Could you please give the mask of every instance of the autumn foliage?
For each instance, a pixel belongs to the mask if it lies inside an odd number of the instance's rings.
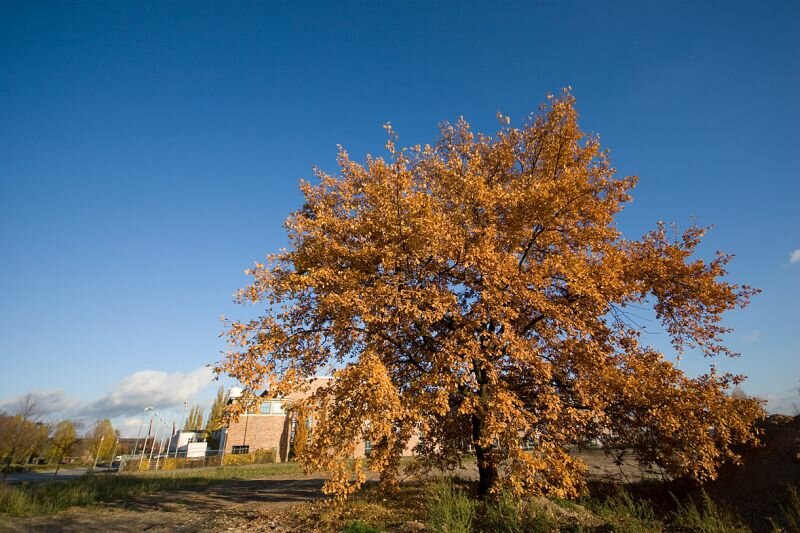
[[[567,452],[567,446],[595,441],[611,449],[633,449],[643,462],[660,465],[668,475],[704,480],[713,478],[721,461],[737,458],[731,446],[755,441],[754,422],[762,415],[759,401],[727,394],[743,378],[714,371],[693,379],[644,342],[630,311],[651,308],[679,353],[689,349],[707,356],[732,355],[722,342],[724,311],[745,306],[756,290],[723,280],[731,256],[719,253],[710,262],[693,257],[706,229],[693,227],[679,234],[661,223],[639,240],[627,240],[615,226],[615,217],[630,199],[635,177],[618,178],[598,140],[579,129],[573,96],[567,91],[545,104],[522,128],[511,127],[503,116],[501,130],[492,137],[474,133],[464,120],[443,127],[437,144],[399,149],[389,126],[388,158],[370,157],[361,165],[340,150],[337,175],[318,172],[319,184],[300,183],[306,203],[285,221],[291,246],[249,270],[254,282],[240,292],[238,300],[263,305],[263,315],[251,321],[229,323],[230,351],[217,368],[242,382],[249,398],[267,387],[274,395],[291,393],[332,364],[339,368],[329,386],[318,389],[306,403],[315,410],[315,429],[302,457],[308,466],[332,474],[324,490],[343,497],[364,483],[363,467],[378,470],[386,487],[396,483],[402,450],[413,435],[421,440],[415,451],[431,466],[451,467],[469,453],[477,456],[481,491],[500,489],[568,497],[583,490],[584,465]],[[349,461],[359,441],[367,439],[373,446],[366,464]]]

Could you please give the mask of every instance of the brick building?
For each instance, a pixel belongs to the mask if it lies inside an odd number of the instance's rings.
[[[224,454],[250,453],[260,450],[275,450],[276,462],[286,462],[289,458],[289,451],[294,432],[292,417],[286,412],[293,400],[298,400],[308,396],[319,388],[328,384],[332,377],[317,377],[312,380],[308,391],[300,393],[294,393],[282,398],[266,400],[252,412],[240,416],[238,422],[231,422],[226,429],[224,439]],[[356,449],[356,457],[363,457],[369,450],[371,444],[361,442]],[[404,455],[411,455],[411,450],[418,440],[413,437],[406,450]],[[235,396],[231,394],[231,401],[236,401]]]

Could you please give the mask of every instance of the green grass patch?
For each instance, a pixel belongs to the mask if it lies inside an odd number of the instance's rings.
[[[77,479],[22,485],[0,485],[0,514],[17,515],[37,515],[54,513],[73,506],[87,506],[100,502],[147,494],[164,490],[173,490],[208,484],[211,480],[202,478],[150,477],[87,475]]]

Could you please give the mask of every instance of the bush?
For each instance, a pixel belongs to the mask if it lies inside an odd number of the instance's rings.
[[[431,488],[428,495],[428,524],[433,531],[445,533],[465,533],[470,532],[475,513],[475,505],[472,499],[460,489],[453,484],[452,480],[445,480],[435,483]]]
[[[702,491],[702,510],[690,498],[686,504],[682,504],[676,500],[677,509],[673,516],[675,525],[697,533],[736,533],[749,531],[732,513],[714,503],[705,491]]]
[[[143,472],[148,470],[150,465],[149,460],[142,460],[134,458],[129,461],[126,460],[123,464],[122,469],[123,472]]]
[[[257,450],[254,452],[246,454],[229,454],[225,455],[222,464],[225,466],[235,466],[253,464],[275,463],[276,453],[274,449],[269,449],[267,450]]]

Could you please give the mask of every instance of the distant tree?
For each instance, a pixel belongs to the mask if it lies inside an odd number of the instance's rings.
[[[308,424],[308,413],[305,404],[299,404],[292,409],[295,426],[294,438],[292,442],[292,455],[295,460],[301,460],[306,449],[309,437]]]
[[[5,479],[12,463],[16,461],[21,462],[27,461],[36,451],[41,450],[47,439],[48,429],[45,425],[39,422],[41,411],[33,395],[29,393],[21,398],[15,415],[1,415],[0,420],[0,456],[4,457],[5,463],[3,478]]]
[[[51,438],[51,450],[56,463],[56,469],[53,477],[57,476],[63,458],[71,453],[78,441],[76,425],[73,421],[67,420],[62,420],[57,424],[55,429]]]
[[[97,420],[86,436],[86,442],[91,460],[106,460],[110,459],[116,444],[119,434],[114,428],[110,420],[106,418]]]
[[[188,431],[195,430],[199,430],[203,428],[204,424],[204,410],[198,405],[193,405],[190,410],[187,418],[184,424],[183,429]]]
[[[224,421],[225,408],[227,403],[227,397],[225,393],[224,386],[220,386],[213,403],[207,420],[205,426],[206,433],[210,435],[212,432],[222,428]]]
[[[253,404],[264,389],[278,396],[306,387],[309,379],[333,362],[341,367],[329,385],[316,390],[307,403],[320,412],[304,457],[307,468],[331,472],[323,491],[345,497],[365,482],[365,468],[379,472],[387,488],[398,482],[401,454],[413,437],[419,440],[416,451],[435,467],[456,467],[467,453],[476,456],[480,493],[499,490],[570,498],[585,489],[585,464],[569,451],[571,445],[599,440],[608,448],[634,450],[643,463],[660,465],[668,474],[702,481],[714,478],[722,461],[739,459],[737,445],[757,441],[755,422],[763,413],[758,399],[732,399],[727,392],[744,378],[711,370],[701,376],[687,376],[669,357],[645,343],[634,314],[644,307],[658,319],[677,355],[690,348],[709,357],[734,355],[724,344],[724,312],[746,306],[757,290],[725,280],[731,255],[721,253],[707,259],[696,257],[706,229],[694,225],[683,232],[660,223],[642,237],[625,237],[619,228],[618,215],[631,200],[636,177],[618,177],[598,137],[581,131],[573,97],[568,91],[550,100],[520,128],[504,120],[496,135],[476,134],[465,120],[443,126],[439,142],[400,149],[390,129],[386,158],[369,156],[363,165],[340,150],[337,174],[318,173],[318,183],[301,182],[305,203],[285,221],[289,246],[250,269],[252,283],[240,292],[240,303],[261,303],[260,317],[229,324],[230,351],[216,369],[237,379],[244,387],[240,409]],[[353,467],[352,454],[359,442],[373,443],[368,460]]]
[[[746,400],[750,397],[744,390],[741,386],[737,385],[732,389],[730,396],[734,399],[742,400]]]

